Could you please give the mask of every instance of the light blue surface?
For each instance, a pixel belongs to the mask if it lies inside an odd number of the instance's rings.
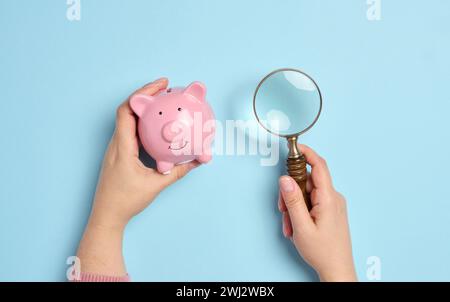
[[[115,108],[135,88],[160,76],[168,76],[174,85],[185,85],[194,80],[203,80],[208,88],[208,97],[219,120],[251,118],[251,96],[258,82],[267,72],[280,67],[296,67],[307,71],[318,83],[324,95],[323,114],[317,124],[303,139],[328,160],[336,186],[348,199],[355,260],[360,280],[366,280],[366,257],[379,256],[382,263],[382,280],[450,280],[450,187],[449,183],[450,125],[450,2],[445,0],[419,1],[382,0],[382,20],[370,22],[366,17],[366,0],[338,1],[163,1],[81,0],[81,21],[69,22],[66,18],[66,0],[34,1],[0,0],[0,280],[65,280],[66,257],[74,254],[88,215],[104,150],[113,131]],[[260,167],[260,156],[216,156],[212,164],[199,169],[160,195],[154,204],[128,225],[124,246],[128,270],[134,280],[153,281],[246,281],[250,280],[303,281],[315,280],[314,274],[301,261],[289,242],[282,237],[279,215],[276,208],[277,178],[283,169],[283,161],[276,167]]]

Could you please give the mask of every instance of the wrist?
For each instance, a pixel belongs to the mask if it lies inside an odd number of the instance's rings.
[[[115,235],[119,235],[123,234],[126,226],[125,224],[111,224],[105,223],[97,219],[93,219],[91,216],[87,225],[86,230],[89,231],[93,231],[96,233],[102,233]]]
[[[94,201],[92,211],[89,220],[89,225],[97,226],[102,229],[109,229],[113,231],[123,231],[127,224],[129,220],[124,213],[124,211],[119,209],[116,205],[121,202],[115,202],[115,200],[110,198],[103,198],[97,195]]]
[[[77,255],[81,261],[81,270],[83,273],[87,273],[110,276],[122,276],[127,275],[122,253],[122,244],[124,233],[124,226],[118,225],[106,224],[98,220],[96,216],[92,215],[89,221],[79,247]]]
[[[102,231],[117,233],[122,233],[124,230],[128,222],[128,220],[122,218],[105,211],[101,211],[94,209],[91,214],[88,224],[87,228],[93,228]]]
[[[317,271],[321,282],[358,282],[357,278],[356,273],[353,267],[347,267],[349,268],[337,269],[330,269],[321,271]]]

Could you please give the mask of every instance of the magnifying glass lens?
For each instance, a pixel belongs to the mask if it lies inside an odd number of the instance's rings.
[[[298,136],[310,129],[316,122],[321,112],[322,104],[322,97],[319,88],[312,78],[306,74],[298,70],[292,69],[279,69],[266,76],[259,84],[255,92],[253,102],[254,112],[258,121],[265,129],[273,134],[287,138],[288,141],[289,151],[286,163],[288,173],[297,183],[301,190],[308,209],[312,209],[309,196],[306,190],[307,176],[306,160],[297,147],[297,142]]]
[[[255,113],[261,125],[272,133],[282,136],[298,135],[306,131],[314,124],[317,119],[321,109],[321,95],[318,87],[314,81],[308,76],[300,71],[292,70],[281,70],[273,73],[266,77],[260,84],[256,92],[254,102],[254,107]]]

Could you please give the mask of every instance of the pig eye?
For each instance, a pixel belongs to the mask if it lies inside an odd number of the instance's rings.
[[[183,108],[178,108],[178,111],[181,111],[182,109]]]
[[[162,115],[162,111],[161,112],[160,110],[159,115]]]

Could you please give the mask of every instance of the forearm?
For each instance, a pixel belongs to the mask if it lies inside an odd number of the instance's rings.
[[[127,275],[122,249],[122,244],[124,229],[122,226],[106,226],[98,223],[91,217],[79,246],[77,255],[81,263],[81,272],[84,274],[88,273],[92,274],[108,276],[116,276],[121,277]]]
[[[355,269],[351,247],[350,239],[347,238],[345,246],[348,248],[343,248],[339,250],[334,250],[328,249],[330,253],[326,256],[327,261],[320,264],[322,265],[315,267],[321,281],[324,282],[357,282],[357,275]]]
[[[349,267],[345,270],[341,271],[335,271],[318,273],[320,281],[323,282],[356,282],[358,281],[356,273],[353,267]]]

